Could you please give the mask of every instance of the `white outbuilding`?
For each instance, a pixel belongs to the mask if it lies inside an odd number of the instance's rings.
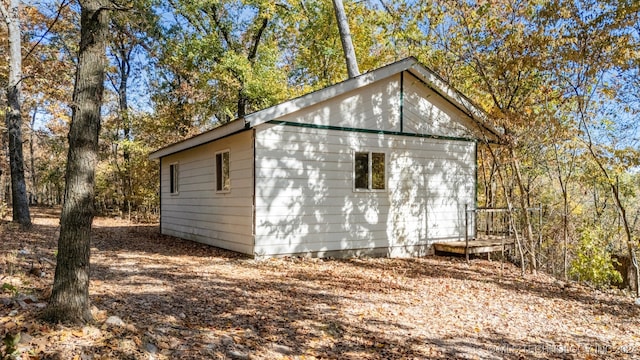
[[[466,98],[414,58],[408,58],[328,87],[245,116],[191,138],[154,151],[149,157],[160,160],[161,233],[212,245],[257,257],[293,255],[318,256],[357,256],[364,255],[397,257],[430,255],[434,242],[463,240],[465,235],[465,206],[476,207],[477,142],[495,138],[495,133],[485,126],[483,113]]]

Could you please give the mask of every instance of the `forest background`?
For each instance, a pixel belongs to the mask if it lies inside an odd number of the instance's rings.
[[[485,110],[495,127],[504,130],[500,146],[481,146],[478,155],[478,206],[513,208],[541,207],[543,222],[529,221],[533,228],[523,232],[521,266],[542,270],[559,277],[587,281],[599,287],[620,282],[634,286],[633,259],[640,242],[640,159],[638,114],[640,110],[640,3],[632,0],[471,1],[457,0],[371,0],[344,2],[360,70],[365,72],[408,56],[414,56]],[[148,159],[149,152],[247,114],[348,78],[331,0],[288,1],[242,0],[137,0],[112,4],[107,50],[109,60],[100,137],[100,156],[96,176],[96,203],[98,211],[138,221],[154,221],[159,213],[158,164]],[[33,205],[59,205],[63,200],[72,98],[80,32],[79,6],[71,0],[51,1],[19,2],[22,103],[18,126],[22,134],[27,202]],[[12,199],[10,164],[12,123],[2,124],[2,155],[0,159],[0,213],[9,210]],[[9,25],[0,28],[0,77],[0,117],[11,113]]]

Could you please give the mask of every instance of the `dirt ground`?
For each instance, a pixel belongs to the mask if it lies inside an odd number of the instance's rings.
[[[120,219],[95,218],[92,245],[90,293],[95,323],[78,328],[38,321],[38,314],[45,305],[53,279],[59,213],[53,209],[33,209],[34,227],[26,233],[6,221],[0,225],[0,335],[7,340],[21,334],[14,351],[19,359],[423,359],[563,359],[640,358],[640,309],[631,298],[617,291],[600,292],[580,285],[561,283],[543,274],[521,278],[518,268],[507,264],[501,275],[501,262],[439,257],[408,259],[367,259],[330,260],[288,258],[257,261],[223,250],[158,234],[158,225],[134,225]],[[12,349],[2,346],[0,356]]]

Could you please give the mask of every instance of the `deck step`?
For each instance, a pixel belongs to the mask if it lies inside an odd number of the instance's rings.
[[[515,241],[511,238],[507,238],[503,240],[499,239],[479,239],[469,240],[468,245],[468,254],[478,254],[496,252],[502,251],[504,245],[504,250],[513,250]],[[433,244],[436,252],[452,253],[457,254],[461,254],[463,255],[467,253],[465,250],[466,246],[466,241],[453,241],[451,242],[437,242]]]

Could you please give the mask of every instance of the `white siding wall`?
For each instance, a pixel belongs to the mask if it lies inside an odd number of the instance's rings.
[[[400,95],[399,91],[400,83],[400,76],[399,74],[361,88],[354,90],[320,103],[278,118],[280,120],[318,125],[373,129],[392,131],[399,131],[400,107]]]
[[[386,253],[391,256],[422,255],[432,241],[447,239],[458,239],[464,236],[464,204],[474,204],[475,180],[475,145],[471,142],[376,134],[265,124],[256,128],[256,240],[255,255],[260,256],[315,252],[324,253],[343,250],[355,254],[369,252],[374,249],[390,249]],[[388,190],[380,192],[355,192],[353,186],[353,157],[355,151],[386,152]]]
[[[465,114],[424,84],[414,76],[409,73],[405,72],[403,78],[403,132],[417,134],[424,134],[455,137],[472,137],[469,126],[473,126]]]
[[[473,137],[472,133],[469,128],[475,126],[464,113],[439,95],[414,76],[408,72],[404,72],[401,79],[400,73],[372,84],[346,93],[331,99],[278,118],[277,120],[325,126],[331,126],[399,132],[414,134],[446,136],[451,137]],[[403,92],[401,97],[400,90],[401,82],[403,86]],[[400,124],[401,110],[402,103],[402,128]]]
[[[161,199],[162,233],[248,254],[253,254],[252,219],[253,187],[253,159],[252,131],[245,132],[188,150],[162,158],[161,181]],[[215,193],[215,152],[226,149],[230,150],[230,171],[231,191],[227,193]],[[169,194],[169,165],[177,162],[179,170],[179,194]]]

